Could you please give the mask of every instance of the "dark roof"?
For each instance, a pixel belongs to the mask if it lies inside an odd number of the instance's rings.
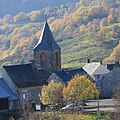
[[[59,45],[55,42],[54,38],[47,22],[47,20],[45,24],[46,25],[44,25],[42,33],[39,41],[35,47],[34,48],[35,51],[44,50],[59,50],[60,49]]]
[[[63,83],[67,83],[67,80],[68,82],[71,78],[71,76],[70,76],[64,71],[58,71],[54,72],[54,73],[63,80]]]
[[[111,71],[113,69],[114,65],[115,64],[107,64],[107,68]]]
[[[77,74],[84,75],[88,75],[86,71],[81,67],[82,68],[78,68],[70,69],[66,71],[69,75],[69,76],[73,76],[72,77]]]
[[[4,81],[4,79],[2,78],[0,78],[0,98],[5,98],[9,97],[11,99],[9,100],[14,100],[18,99],[12,91]]]
[[[2,98],[6,98],[10,97],[10,96],[0,84],[0,100]]]
[[[120,67],[120,64],[107,64],[107,69],[111,70],[109,71],[113,70],[114,67]]]
[[[18,65],[8,66],[4,66],[4,68],[13,82],[17,87],[22,88],[36,86],[46,84],[46,82],[50,75],[47,71],[34,69],[31,64],[25,64],[23,65]]]

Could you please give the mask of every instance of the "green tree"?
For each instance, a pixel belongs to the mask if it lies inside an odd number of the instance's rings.
[[[98,97],[99,93],[95,86],[95,84],[93,83],[85,76],[77,74],[77,75],[74,76],[71,81],[69,81],[67,86],[65,88],[64,86],[63,93],[63,94],[65,101],[69,102],[78,103],[79,103],[79,101],[90,99],[92,99]]]
[[[49,104],[53,105],[58,103],[62,104],[63,100],[63,96],[62,93],[63,89],[63,85],[60,83],[53,82],[55,81],[53,79],[48,85],[44,85],[42,89],[41,96],[40,98],[42,103],[45,105],[49,105]]]

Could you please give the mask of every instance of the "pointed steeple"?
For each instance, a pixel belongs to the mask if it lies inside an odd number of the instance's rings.
[[[48,21],[46,21],[44,26],[42,32],[41,36],[36,46],[34,47],[34,51],[47,50],[60,50],[60,47],[59,46],[54,39],[54,38],[47,22]]]

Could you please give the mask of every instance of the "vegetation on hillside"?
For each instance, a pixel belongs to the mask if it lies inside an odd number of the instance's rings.
[[[1,23],[0,30],[0,64],[7,65],[5,64],[10,64],[25,63],[30,61],[33,57],[33,48],[37,42],[40,36],[41,31],[46,14],[50,25],[56,40],[62,49],[62,63],[63,67],[78,67],[86,61],[86,59],[90,58],[95,61],[98,61],[104,59],[105,62],[110,62],[115,60],[113,56],[118,52],[114,52],[115,51],[119,51],[120,29],[120,5],[119,1],[113,0],[100,0],[98,3],[98,0],[82,0],[78,3],[70,4],[52,8],[48,8],[41,10],[33,11],[29,13],[21,12],[15,16],[7,15],[0,19],[0,25]],[[119,54],[117,54],[115,58],[119,60]],[[114,53],[111,54],[112,50]]]

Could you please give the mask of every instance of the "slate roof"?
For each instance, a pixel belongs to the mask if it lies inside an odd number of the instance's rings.
[[[83,68],[89,75],[93,75],[92,74],[100,65],[100,63],[94,62],[90,63],[86,63],[83,67]]]
[[[45,84],[47,83],[47,79],[48,79],[50,75],[49,72],[42,70],[38,70],[33,68],[31,64],[22,64],[24,65],[19,65],[7,66],[3,66],[6,71],[13,82],[16,86],[20,88],[31,87]]]
[[[4,81],[4,79],[2,78],[0,78],[0,98],[8,98],[9,96],[10,100],[14,100],[18,99],[8,86]]]
[[[57,72],[53,72],[64,81],[62,82],[66,84],[71,78],[71,76],[69,76],[65,71],[55,71]]]
[[[34,48],[34,51],[45,50],[59,50],[60,49],[59,45],[55,42],[54,38],[48,24],[46,20],[46,22],[45,25],[44,25],[40,39],[37,44]]]
[[[0,98],[7,98],[11,96],[4,90],[4,89],[0,84]]]
[[[120,67],[120,64],[107,64],[107,67],[110,71],[113,70],[114,67]]]
[[[77,74],[84,75],[88,75],[86,71],[81,67],[82,68],[78,68],[70,69],[66,71],[69,75],[70,76],[72,77]]]
[[[107,64],[107,68],[111,71],[113,69],[114,65],[115,64]]]
[[[110,72],[110,71],[105,64],[101,64],[98,62],[93,62],[91,63],[86,63],[83,67],[84,70],[94,79],[95,79],[94,76],[99,74],[100,75],[106,74]]]

